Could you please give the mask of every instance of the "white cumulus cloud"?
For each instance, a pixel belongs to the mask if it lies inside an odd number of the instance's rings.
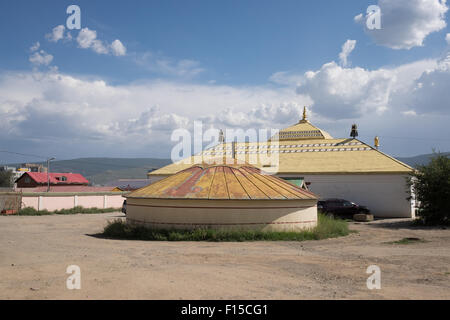
[[[231,108],[227,108],[214,115],[210,115],[207,120],[220,127],[239,128],[253,128],[278,129],[287,125],[291,125],[301,119],[302,110],[305,105],[310,105],[311,100],[305,97],[301,98],[302,103],[296,101],[272,103],[273,104],[262,104],[255,106],[248,110],[238,110]]]
[[[57,42],[60,40],[64,39],[64,34],[65,28],[63,25],[59,25],[55,27],[54,27],[51,33],[46,34],[46,38],[50,41],[53,42]]]
[[[410,104],[405,104],[406,98],[411,96],[411,92],[417,87],[416,81],[430,72],[439,68],[436,60],[422,60],[412,63],[393,67],[370,70],[360,67],[344,68],[333,61],[325,64],[318,70],[305,72],[301,83],[297,88],[298,93],[311,98],[313,102],[313,110],[321,116],[331,119],[343,119],[360,118],[372,114],[380,115],[389,110],[395,110],[399,112],[414,109]],[[444,82],[450,86],[450,82]]]
[[[402,114],[406,116],[417,116],[417,113],[413,110],[406,110],[408,111],[403,111]]]
[[[343,44],[342,49],[342,50],[339,55],[340,62],[342,66],[346,67],[348,64],[348,57],[350,54],[354,49],[356,45],[356,40],[348,40]]]
[[[277,72],[271,75],[269,79],[270,81],[278,84],[292,86],[296,86],[300,84],[303,79],[303,76],[292,72],[284,71],[280,71],[282,72]]]
[[[80,48],[86,49],[90,48],[95,52],[99,54],[106,54],[108,53],[108,49],[106,45],[100,40],[97,39],[97,32],[86,27],[86,28],[81,29],[76,39],[78,44]]]
[[[33,52],[37,51],[40,47],[40,42],[37,42],[30,47],[30,51]]]
[[[126,53],[126,49],[125,47],[120,40],[117,39],[112,42],[111,47],[112,53],[116,56],[124,56]]]
[[[38,66],[44,65],[47,66],[52,62],[53,58],[53,56],[52,55],[47,53],[43,50],[39,50],[41,51],[35,52],[29,57],[29,60],[33,65]]]
[[[363,24],[366,31],[373,39],[377,44],[394,49],[409,49],[418,46],[423,46],[423,42],[429,34],[442,30],[446,27],[445,15],[448,10],[445,0],[379,0],[378,5],[381,11],[381,29],[367,30],[365,22],[361,13],[354,18],[356,22]]]
[[[126,48],[121,41],[117,39],[113,41],[110,45],[103,41],[97,38],[97,32],[86,27],[81,29],[76,39],[77,42],[80,48],[87,49],[91,49],[98,54],[112,54],[116,56],[122,56],[126,54]]]
[[[206,125],[220,127],[273,127],[277,128],[293,124],[299,120],[303,105],[309,105],[311,100],[298,95],[291,89],[273,89],[262,86],[242,87],[219,85],[208,85],[163,81],[151,81],[142,83],[125,85],[111,85],[100,79],[86,79],[57,72],[44,73],[40,72],[8,73],[0,75],[0,114],[6,135],[4,141],[35,141],[38,146],[42,141],[42,148],[71,145],[76,150],[86,150],[90,148],[96,152],[107,147],[111,150],[132,150],[168,156],[171,145],[170,138],[172,131],[177,128],[190,128],[194,120],[203,119]]]
[[[426,71],[418,78],[414,82],[409,94],[399,97],[394,97],[397,99],[393,102],[405,104],[407,106],[418,114],[446,114],[449,112],[450,90],[450,53],[445,57],[438,61],[437,67],[431,70]]]
[[[199,62],[194,60],[188,59],[184,59],[178,60],[155,53],[151,52],[146,52],[142,54],[137,54],[135,57],[135,62],[139,65],[148,70],[152,72],[159,73],[166,75],[189,78],[198,75],[204,71]]]
[[[309,119],[316,125],[328,131],[336,137],[347,137],[351,123],[358,123],[361,139],[370,134],[370,142],[374,135],[408,136],[414,126],[414,136],[431,136],[430,127],[444,135],[448,131],[449,111],[447,107],[450,74],[447,67],[450,58],[439,61],[425,60],[392,68],[369,70],[357,67],[343,68],[334,62],[327,63],[317,70],[300,74],[301,82],[297,94],[290,85],[284,87],[258,86],[234,86],[157,80],[121,85],[112,85],[101,79],[92,79],[64,74],[56,71],[48,73],[36,72],[23,73],[15,72],[1,73],[0,78],[0,112],[4,133],[0,142],[0,147],[7,149],[19,144],[28,146],[31,153],[53,154],[60,151],[66,157],[78,157],[82,155],[141,157],[152,156],[169,157],[171,148],[176,144],[170,141],[171,131],[177,128],[191,128],[193,120],[204,120],[205,127],[212,126],[219,128],[283,128],[298,122],[304,105],[308,106]],[[390,148],[396,152],[405,146],[401,139],[397,144],[393,143]],[[427,140],[419,152],[430,152],[431,147]],[[383,151],[389,152],[387,142],[383,138]]]
[[[361,13],[359,14],[354,17],[354,21],[356,22],[360,22],[363,21],[364,15]]]
[[[393,83],[395,80],[395,74],[392,70],[382,69],[372,71],[357,67],[355,68],[343,68],[334,62],[324,64],[319,70],[305,73],[305,82],[296,89],[299,94],[309,95],[314,100],[314,110],[319,113],[336,119],[356,117],[361,116],[365,113],[376,111],[381,112],[385,110],[388,103],[389,94]]]

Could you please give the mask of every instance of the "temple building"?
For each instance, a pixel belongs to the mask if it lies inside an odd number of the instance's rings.
[[[376,138],[375,146],[371,146],[357,139],[357,133],[352,132],[352,138],[334,138],[328,133],[315,126],[308,121],[305,107],[302,119],[296,124],[284,129],[267,141],[261,142],[222,143],[197,155],[191,157],[190,161],[182,160],[156,170],[148,174],[149,178],[155,181],[174,174],[191,166],[196,163],[202,163],[206,157],[216,157],[233,155],[265,171],[270,171],[273,164],[265,163],[265,157],[258,158],[255,164],[252,157],[259,155],[277,155],[278,165],[275,171],[275,175],[299,186],[307,188],[322,199],[333,198],[345,199],[368,207],[376,217],[414,217],[414,207],[413,200],[408,200],[411,191],[407,184],[407,178],[413,170],[410,166],[378,150],[378,142]]]

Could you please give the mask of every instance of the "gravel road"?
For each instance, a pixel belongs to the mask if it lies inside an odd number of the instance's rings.
[[[407,220],[381,220],[370,223],[351,223],[351,229],[359,231],[343,238],[301,242],[258,242],[236,243],[188,242],[155,242],[101,239],[93,235],[102,231],[108,220],[124,217],[120,212],[107,214],[48,216],[16,216],[0,217],[0,299],[450,299],[450,230],[439,228],[410,228]],[[66,268],[70,265],[78,265],[81,270],[81,290],[68,290],[66,286]],[[366,284],[368,265],[378,265],[381,270],[381,290],[368,290]],[[395,244],[389,243],[406,237],[414,237],[427,241],[411,244]]]

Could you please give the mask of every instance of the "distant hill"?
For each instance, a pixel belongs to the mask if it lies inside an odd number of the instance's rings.
[[[51,163],[51,171],[56,172],[77,172],[82,174],[93,184],[104,184],[117,179],[124,178],[134,179],[135,178],[146,178],[148,170],[156,169],[171,163],[171,159],[143,158],[81,158],[71,160],[55,161]]]
[[[140,178],[142,179],[147,177],[148,170],[159,168],[171,163],[171,159],[145,158],[77,158],[79,159],[52,161],[50,167],[51,172],[69,172],[80,173],[88,179],[93,185],[101,185],[114,180],[122,178],[136,179]]]
[[[397,159],[411,166],[411,167],[415,167],[419,165],[427,165],[430,161],[430,159],[435,155],[433,154],[423,154],[425,155],[421,155],[410,157],[394,157]],[[450,156],[450,152],[443,152],[442,155]]]
[[[51,172],[69,172],[80,173],[84,176],[94,185],[103,185],[109,182],[119,179],[145,179],[149,170],[160,168],[171,163],[171,159],[145,158],[77,158],[79,159],[51,161]],[[433,154],[426,154],[412,157],[397,157],[395,158],[413,167],[419,165],[428,164]],[[445,155],[450,156],[450,152],[444,152]]]

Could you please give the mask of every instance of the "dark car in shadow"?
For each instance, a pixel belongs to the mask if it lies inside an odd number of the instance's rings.
[[[350,201],[342,199],[332,198],[334,199],[327,199],[319,200],[317,206],[318,210],[326,214],[338,217],[347,218],[352,218],[354,214],[370,214],[370,210],[366,206],[362,206]]]
[[[122,211],[121,209],[122,213],[126,214],[127,200],[124,200],[122,206]]]

